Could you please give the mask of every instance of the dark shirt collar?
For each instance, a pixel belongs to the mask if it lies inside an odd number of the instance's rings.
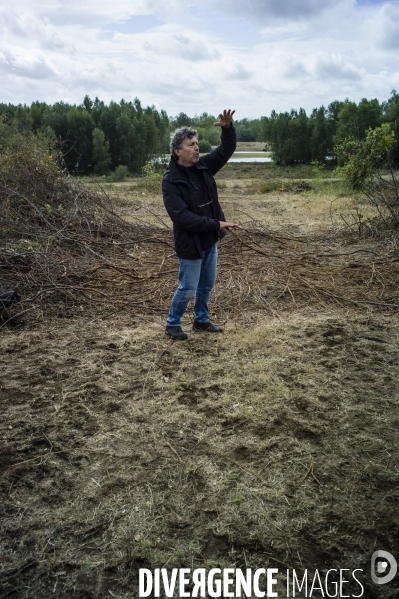
[[[177,161],[172,158],[171,159],[169,165],[170,179],[181,179],[183,175],[187,168],[194,168],[192,167],[182,167],[179,163],[178,165]],[[207,170],[207,167],[204,166],[198,162],[193,166],[196,168],[200,170]]]
[[[176,161],[176,165],[178,169],[181,173],[187,173],[187,171],[191,171],[196,168],[196,164],[192,166],[188,167],[182,165],[177,162]]]

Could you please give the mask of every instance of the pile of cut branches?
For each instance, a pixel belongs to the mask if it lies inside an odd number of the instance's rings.
[[[174,251],[171,229],[164,225],[155,226],[139,220],[130,222],[119,214],[115,204],[104,191],[95,192],[69,177],[48,153],[28,140],[27,144],[7,147],[0,155],[0,294],[17,289],[23,300],[11,309],[2,311],[3,324],[26,311],[33,321],[45,316],[70,317],[81,315],[100,317],[125,309],[131,314],[166,314],[176,285],[178,265]],[[324,304],[328,302],[394,308],[399,308],[399,259],[397,253],[372,240],[368,246],[364,243],[346,252],[347,243],[355,243],[353,234],[345,230],[326,231],[312,237],[290,235],[269,230],[247,217],[244,228],[235,235],[231,234],[221,243],[219,275],[212,302],[220,316],[231,317],[250,311],[265,310],[275,314],[284,309],[294,309],[310,303]]]
[[[396,248],[377,241],[370,236],[369,240],[359,237],[357,230],[345,228],[320,232],[316,235],[290,235],[285,231],[272,231],[253,220],[248,220],[243,231],[238,232],[233,243],[226,243],[220,259],[220,275],[223,279],[219,302],[229,294],[236,299],[236,311],[258,306],[276,313],[288,307],[296,309],[312,303],[325,306],[330,303],[387,309],[399,309],[399,253]]]
[[[72,179],[44,149],[28,139],[26,145],[19,144],[4,149],[0,157],[0,293],[17,288],[23,298],[18,311],[34,311],[36,315],[46,313],[68,316],[76,313],[76,308],[98,312],[99,306],[111,311],[127,302],[134,304],[143,302],[140,283],[148,274],[137,251],[140,244],[154,242],[163,248],[170,232],[160,232],[156,227],[129,223],[118,214],[112,202],[105,193],[95,193]],[[128,288],[122,291],[121,284]]]

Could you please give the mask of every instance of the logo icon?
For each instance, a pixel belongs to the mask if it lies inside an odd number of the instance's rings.
[[[391,581],[395,576],[397,572],[397,563],[395,559],[388,551],[378,550],[373,553],[371,560],[371,576],[374,583],[380,585],[385,584]]]

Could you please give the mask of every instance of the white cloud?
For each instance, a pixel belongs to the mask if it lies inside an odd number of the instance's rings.
[[[47,0],[16,0],[0,10],[0,69],[2,80],[0,101],[16,103],[44,100],[50,103],[61,100],[80,103],[86,93],[93,97],[97,95],[104,101],[139,98],[144,105],[153,104],[173,115],[181,111],[191,114],[205,112],[218,113],[225,105],[237,109],[237,118],[266,115],[274,108],[278,111],[302,106],[308,110],[347,96],[356,101],[363,97],[387,98],[392,88],[399,88],[399,68],[393,50],[399,46],[399,2],[356,8],[354,0],[273,0],[231,1],[222,5],[214,0],[195,0],[190,4],[181,0],[116,0],[110,5],[108,0]],[[152,17],[140,23],[164,23],[139,33],[126,33],[129,21],[136,15]]]
[[[302,20],[313,18],[327,10],[353,6],[355,0],[258,0],[247,0],[244,2],[241,0],[230,0],[222,5],[219,1],[211,0],[201,0],[201,5],[217,9],[221,9],[228,14],[233,15],[238,15],[256,20],[259,23],[266,25],[270,19],[279,19],[290,20],[288,19]]]
[[[16,53],[12,54],[6,51],[4,52],[0,52],[0,72],[4,75],[13,75],[19,78],[24,77],[30,79],[46,79],[54,77],[57,74],[47,62],[44,56],[39,53],[35,55],[27,55],[23,53],[18,53],[18,48]]]
[[[360,69],[348,62],[348,60],[341,55],[329,55],[331,56],[320,57],[317,62],[315,73],[319,79],[332,80],[339,82],[346,80],[353,82],[361,81],[366,74],[365,69]]]
[[[374,15],[372,19],[367,20],[365,24],[366,30],[369,32],[374,46],[382,50],[395,50],[399,49],[399,5],[397,4],[389,3],[382,6],[376,15]]]
[[[215,60],[221,57],[216,45],[210,42],[205,36],[193,31],[187,30],[182,32],[177,28],[169,26],[160,26],[146,33],[136,34],[116,34],[112,40],[119,44],[127,50],[132,49],[140,53],[140,58],[145,59],[151,57],[152,59],[160,60],[170,57],[171,62],[178,59],[195,62],[205,60]]]
[[[247,68],[243,63],[237,63],[233,65],[228,65],[224,74],[224,79],[228,81],[235,80],[248,81],[253,77],[254,73],[251,69]]]

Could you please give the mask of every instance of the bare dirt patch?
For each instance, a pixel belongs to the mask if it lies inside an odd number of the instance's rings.
[[[224,190],[226,215],[236,209],[247,229],[241,245],[231,237],[221,251],[219,280],[213,298],[212,311],[225,326],[224,335],[191,334],[187,343],[173,343],[164,336],[163,322],[177,274],[167,272],[147,310],[127,305],[114,314],[70,311],[67,319],[49,315],[34,321],[23,315],[2,327],[1,349],[2,443],[2,527],[0,557],[2,597],[75,597],[79,598],[136,597],[139,567],[279,568],[279,596],[285,596],[285,568],[324,572],[331,568],[364,569],[361,579],[367,598],[395,597],[396,581],[382,587],[370,584],[370,556],[376,547],[396,554],[398,545],[398,332],[397,313],[380,304],[396,303],[395,255],[390,246],[360,235],[337,234],[337,222],[328,222],[331,200],[315,198],[316,205],[289,195],[262,196],[245,177],[242,195],[236,187]],[[160,197],[146,192],[146,196],[133,195],[130,207],[127,193],[120,201],[129,217],[164,219]],[[172,250],[158,253],[152,271],[177,269]],[[140,246],[140,277],[153,261],[154,244]],[[123,277],[114,272],[111,278],[129,300]],[[313,225],[307,226],[306,210],[314,213]],[[261,226],[254,233],[253,220],[258,215]],[[183,328],[189,332],[191,321],[187,314]],[[338,299],[331,296],[333,289],[341,291]],[[377,303],[360,304],[361,297]]]

